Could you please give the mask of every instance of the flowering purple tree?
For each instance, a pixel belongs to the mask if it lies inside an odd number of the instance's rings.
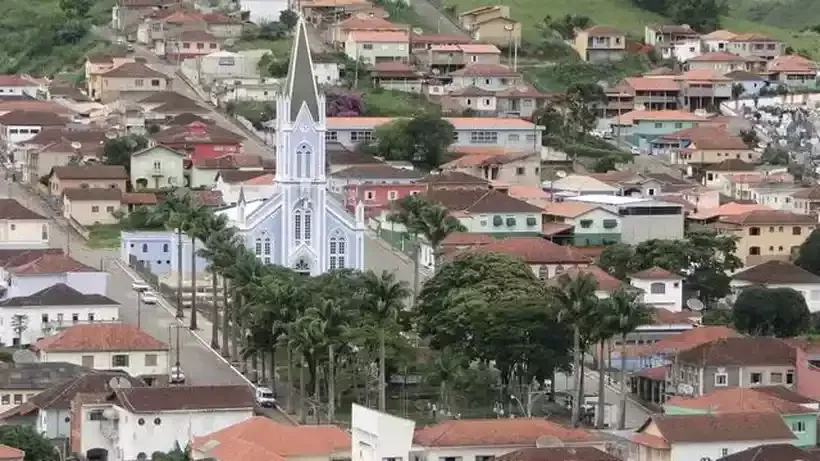
[[[331,92],[326,94],[326,98],[327,108],[326,112],[327,116],[332,117],[359,116],[364,113],[364,107],[360,94],[353,92]]]

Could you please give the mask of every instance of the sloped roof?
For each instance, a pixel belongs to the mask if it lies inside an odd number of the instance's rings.
[[[672,140],[687,139],[691,141],[697,149],[750,150],[741,138],[733,135],[721,128],[710,126],[696,126],[671,133],[662,137],[665,140]],[[721,164],[729,162],[733,165],[737,162],[746,163],[738,159],[726,159]],[[727,170],[730,171],[747,171],[745,170]]]
[[[689,349],[708,342],[723,338],[741,337],[742,335],[734,329],[724,326],[702,326],[666,337],[651,345],[646,352],[649,354],[666,354]]]
[[[16,275],[27,275],[50,274],[70,272],[99,272],[98,269],[88,266],[62,253],[50,252],[45,252],[41,253],[31,253],[15,260],[10,261],[5,264],[6,271]]]
[[[457,189],[455,190],[438,190],[428,191],[426,195],[430,201],[439,203],[451,211],[462,211],[474,213],[541,213],[541,209],[524,201],[513,198],[497,190],[469,190]]]
[[[820,410],[812,409],[780,397],[774,393],[762,392],[754,388],[750,389],[744,388],[728,388],[726,389],[717,389],[705,395],[694,397],[673,397],[665,402],[664,405],[697,410],[703,410],[713,413],[769,412],[774,412],[782,414],[797,414],[820,413]],[[780,388],[787,392],[794,392],[784,388]]]
[[[744,58],[738,55],[726,52],[709,52],[698,56],[690,58],[687,62],[745,62]]]
[[[125,63],[109,71],[102,74],[103,77],[110,78],[148,78],[167,79],[168,76],[151,68],[144,64],[139,62],[134,62],[130,63]]]
[[[52,168],[52,175],[61,179],[80,180],[103,179],[110,179],[115,180],[130,179],[124,167],[120,165],[85,165],[83,166],[57,166]]]
[[[684,278],[664,269],[656,266],[638,272],[630,275],[630,278],[634,279],[657,280],[681,279]]]
[[[15,199],[9,198],[2,198],[0,201],[0,219],[17,220],[44,220],[49,219],[44,216],[37,213],[25,207]]]
[[[13,306],[21,307],[32,306],[77,306],[100,305],[119,305],[120,303],[106,296],[98,294],[84,294],[62,283],[58,283],[28,296],[10,298],[0,301],[0,307]]]
[[[599,437],[585,430],[565,427],[550,421],[539,419],[503,419],[470,419],[445,421],[438,424],[417,429],[413,438],[413,443],[426,447],[496,446],[519,446],[534,445],[537,438],[545,436],[551,436],[565,443],[572,443],[598,441]]]
[[[786,261],[772,260],[751,267],[736,273],[731,279],[744,281],[759,284],[820,284],[820,277],[800,267]]]
[[[472,248],[467,252],[490,253],[499,253],[518,258],[529,264],[591,264],[591,259],[576,251],[571,247],[559,245],[541,237],[510,237]]]
[[[629,285],[616,278],[603,269],[595,265],[590,265],[585,267],[572,267],[566,270],[564,273],[573,278],[583,275],[591,275],[597,283],[597,291],[611,293],[623,288],[629,287]],[[554,283],[557,282],[558,278],[553,278],[550,282]]]
[[[724,223],[742,225],[769,224],[785,224],[808,225],[813,225],[817,224],[817,220],[808,215],[798,214],[780,210],[753,210],[742,214],[723,217],[720,221]]]
[[[683,363],[692,363],[704,366],[795,366],[795,348],[778,338],[764,337],[730,337],[712,341],[678,353],[677,360]]]
[[[720,414],[690,415],[654,415],[637,431],[639,432],[651,422],[655,423],[667,443],[698,443],[744,441],[757,440],[791,440],[796,437],[785,424],[780,416],[775,413],[724,413]]]
[[[13,110],[0,116],[0,125],[11,126],[21,126],[25,125],[32,126],[63,126],[67,124],[68,120],[53,112],[37,111]]]
[[[733,453],[719,459],[718,461],[816,461],[820,460],[820,456],[815,452],[809,452],[789,443],[781,443],[777,444],[758,445],[744,450]]]
[[[602,451],[595,447],[579,446],[571,447],[529,447],[516,450],[494,458],[498,461],[621,461],[621,459]]]
[[[60,352],[101,351],[145,351],[168,350],[169,346],[136,327],[135,325],[115,323],[93,323],[74,325],[54,335],[37,341],[33,347],[38,350]]]
[[[134,413],[154,413],[166,411],[193,410],[244,409],[253,409],[255,402],[251,388],[245,385],[237,385],[235,386],[191,386],[169,387],[144,387],[120,389],[115,392],[115,398],[126,409]]]
[[[410,170],[402,168],[398,168],[385,164],[378,164],[366,165],[352,166],[333,173],[331,177],[338,178],[357,179],[366,180],[389,179],[421,179],[425,174],[416,170]]]

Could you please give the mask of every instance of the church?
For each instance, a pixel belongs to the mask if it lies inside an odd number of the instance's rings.
[[[299,273],[315,276],[334,269],[350,268],[362,270],[364,265],[364,207],[359,203],[353,216],[327,190],[325,133],[326,127],[325,98],[318,90],[305,24],[301,18],[296,28],[286,83],[276,102],[276,131],[275,136],[276,158],[275,187],[270,197],[248,201],[241,190],[236,204],[216,211],[226,216],[250,250],[264,263],[288,267]],[[122,259],[144,261],[156,275],[169,275],[177,269],[177,240],[173,232],[124,232],[122,236]],[[185,273],[189,273],[192,248],[189,239],[184,238],[182,268]],[[207,262],[197,260],[197,273],[204,273]],[[163,255],[153,255],[161,246]]]

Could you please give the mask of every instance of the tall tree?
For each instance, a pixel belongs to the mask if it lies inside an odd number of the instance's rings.
[[[437,167],[442,163],[448,148],[453,142],[455,130],[451,123],[436,115],[424,114],[411,119],[397,119],[388,124],[380,126],[376,131],[373,142],[364,147],[366,151],[379,154],[391,160],[409,161],[421,169],[431,170]]]
[[[409,297],[410,292],[405,283],[396,279],[395,273],[384,271],[379,275],[371,271],[364,275],[365,304],[378,330],[379,352],[379,411],[386,412],[386,388],[387,384],[386,373],[386,328],[398,322],[398,313],[403,309],[405,300]]]
[[[184,317],[182,302],[183,276],[183,234],[190,203],[187,190],[181,189],[170,194],[166,195],[164,202],[157,209],[157,213],[164,221],[169,229],[174,231],[177,235],[177,274],[176,307],[176,316],[179,320]]]
[[[820,230],[816,228],[800,246],[797,253],[797,257],[795,261],[796,265],[816,275],[820,275]]]
[[[0,428],[0,444],[9,446],[25,451],[24,461],[56,461],[58,458],[58,453],[55,448],[47,438],[42,435],[31,425],[2,425]]]
[[[574,277],[564,274],[557,279],[557,284],[550,286],[551,293],[559,307],[558,320],[572,326],[573,334],[573,362],[574,394],[571,420],[574,427],[578,426],[580,419],[580,413],[583,397],[583,391],[581,384],[581,376],[583,372],[583,363],[581,337],[581,329],[585,327],[592,313],[597,306],[598,301],[595,293],[597,289],[597,282],[591,274],[581,273]]]
[[[148,139],[140,135],[129,135],[105,140],[102,151],[102,159],[104,164],[111,165],[122,165],[128,172],[130,169],[130,159],[132,154],[148,147]]]
[[[189,327],[192,330],[198,330],[197,313],[196,309],[197,303],[197,241],[204,241],[213,229],[209,228],[209,224],[214,223],[211,220],[211,211],[206,208],[202,205],[194,202],[192,192],[189,196],[190,203],[182,222],[183,230],[186,235],[190,238],[191,248],[190,258],[191,292],[191,313]]]
[[[792,288],[769,288],[758,286],[752,286],[742,290],[732,308],[732,318],[734,326],[740,331],[751,335],[762,336],[793,337],[808,331],[810,324],[810,313],[804,296]]]

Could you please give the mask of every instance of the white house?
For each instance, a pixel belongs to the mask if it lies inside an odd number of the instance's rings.
[[[381,461],[387,459],[405,459],[411,451],[415,426],[414,421],[397,417],[358,405],[352,404],[351,436],[352,440],[351,461]]]
[[[657,308],[664,308],[676,312],[681,311],[683,306],[683,277],[679,276],[659,267],[653,267],[631,275],[630,277],[631,285],[644,291],[643,302]]]
[[[266,416],[257,416],[200,437],[194,437],[191,443],[191,460],[196,461],[204,460],[225,461],[249,461],[248,452],[259,453],[259,460],[276,460],[297,461],[301,460],[320,461],[351,460],[351,436],[339,427],[331,425],[300,425],[296,426],[275,421]]]
[[[28,96],[32,98],[41,98],[48,95],[48,91],[46,86],[38,82],[33,78],[27,75],[0,75],[0,96]]]
[[[99,322],[115,322],[119,320],[119,302],[100,294],[84,294],[62,283],[59,283],[28,296],[8,298],[0,302],[0,342],[13,345],[30,344],[57,331],[76,324]]]
[[[172,188],[185,184],[184,169],[183,162],[185,154],[161,145],[155,145],[134,153],[130,156],[130,178],[134,189],[145,188],[155,189]]]
[[[203,436],[251,418],[254,413],[254,396],[250,387],[243,386],[210,386],[142,387],[118,389],[111,393],[103,402],[95,401],[76,405],[76,413],[72,414],[72,436],[77,430],[78,438],[72,437],[72,450],[79,452],[88,459],[105,459],[109,461],[148,460],[155,451],[166,452],[172,450],[177,443],[182,447],[187,446],[193,438]]]
[[[592,177],[583,175],[575,175],[573,174],[553,181],[549,181],[543,184],[545,189],[554,194],[560,196],[599,195],[617,195],[621,192],[619,188]]]
[[[753,446],[778,443],[789,443],[796,438],[778,413],[758,413],[729,413],[686,415],[653,415],[640,427],[632,437],[634,448],[629,461],[687,461],[709,459],[716,460],[730,454],[745,450]]]
[[[38,433],[44,434],[48,439],[67,439],[70,434],[70,420],[71,402],[78,393],[100,394],[110,391],[110,383],[112,379],[128,381],[132,387],[146,386],[143,381],[129,376],[124,372],[88,370],[82,367],[76,367],[83,372],[79,376],[63,378],[57,383],[40,392],[23,399],[15,396],[13,401],[24,402],[0,414],[0,421],[6,424],[23,425],[31,425],[35,427]],[[57,366],[64,367],[69,364],[56,362],[46,364],[40,363],[39,366]]]
[[[257,169],[259,170],[237,170],[221,171],[218,175],[214,190],[219,191],[222,195],[224,203],[234,205],[239,201],[240,194],[244,194],[244,199],[250,201],[267,199],[276,193],[276,185],[274,179],[274,173],[270,170]]]
[[[48,127],[66,126],[69,120],[51,112],[14,110],[0,115],[0,135],[4,141],[5,147],[9,150],[23,142],[32,138],[42,130]]]
[[[144,377],[148,380],[160,376],[167,376],[169,369],[169,346],[133,325],[117,323],[90,323],[75,325],[37,342],[33,346],[41,362],[65,362],[81,365],[91,369],[106,370],[122,370],[135,377]]]
[[[49,219],[25,207],[13,198],[0,199],[0,248],[47,248],[49,243]]]
[[[106,295],[109,274],[83,264],[62,253],[48,250],[38,252],[30,251],[8,261],[0,270],[0,292],[5,291],[0,299],[12,298],[29,296],[59,283],[65,284],[81,293]]]
[[[786,261],[771,260],[748,268],[733,275],[730,285],[735,293],[739,293],[744,288],[751,286],[764,286],[768,288],[791,288],[802,294],[811,312],[820,311],[820,277]]]

